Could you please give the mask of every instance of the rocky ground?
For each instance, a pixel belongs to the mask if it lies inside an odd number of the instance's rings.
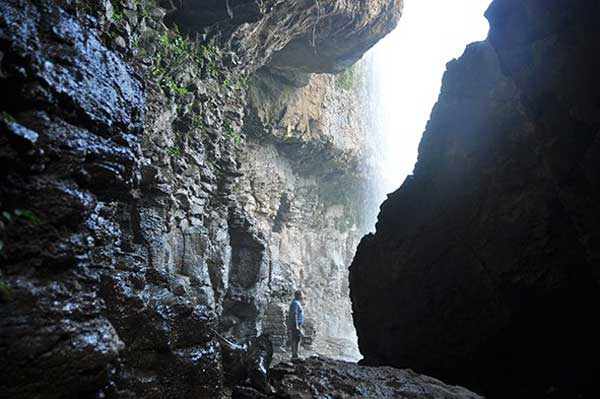
[[[311,357],[301,361],[291,362],[281,362],[275,365],[270,372],[271,382],[276,393],[271,395],[262,394],[251,388],[238,387],[234,389],[232,395],[232,399],[262,399],[273,398],[306,399],[338,399],[361,398],[384,399],[483,399],[482,397],[463,388],[455,386],[451,386],[433,378],[418,374],[410,370],[401,370],[388,367],[367,367],[353,363],[338,361],[317,357]]]

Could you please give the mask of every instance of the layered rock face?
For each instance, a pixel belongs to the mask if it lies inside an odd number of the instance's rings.
[[[244,59],[247,63],[261,66],[264,59],[269,59],[269,65],[294,82],[305,84],[310,73],[317,72],[340,72],[356,62],[375,43],[394,28],[402,11],[402,0],[340,0],[323,2],[308,0],[289,2],[282,0],[233,0],[229,1],[184,0],[176,2],[165,0],[159,2],[169,10],[168,20],[175,21],[191,33],[203,33],[210,36],[224,36],[236,49],[242,49]]]
[[[0,288],[0,385],[2,396],[36,398],[70,397],[217,398],[222,394],[223,376],[220,348],[214,332],[240,337],[268,331],[283,339],[282,311],[294,287],[308,290],[307,315],[313,314],[314,345],[333,354],[352,349],[352,343],[330,346],[326,339],[346,336],[351,328],[348,317],[336,319],[332,310],[341,304],[347,307],[345,268],[356,240],[358,187],[365,174],[358,169],[361,143],[333,129],[345,124],[330,113],[313,114],[318,106],[346,100],[330,95],[336,84],[331,77],[310,78],[307,73],[327,69],[312,62],[301,64],[282,54],[308,38],[310,47],[325,50],[325,37],[335,29],[337,39],[357,37],[355,49],[344,40],[337,53],[322,57],[331,71],[349,63],[396,24],[401,1],[330,2],[326,5],[280,2],[167,2],[167,12],[151,1],[94,2],[4,0],[0,5],[0,79],[7,94],[1,99],[0,200],[2,206]],[[246,106],[247,77],[265,65],[262,77],[251,80],[256,99],[271,91],[257,88],[264,76],[277,76],[292,105],[261,102]],[[187,6],[200,7],[208,17],[226,11],[227,20],[214,19],[197,25],[185,19]],[[314,105],[295,103],[307,89],[292,87],[309,82],[312,90],[322,90]],[[279,112],[275,118],[262,115],[259,106]],[[202,41],[194,44],[178,32],[188,32]],[[306,160],[321,162],[321,168],[306,168]]]
[[[313,75],[308,85],[300,89],[289,86],[269,71],[263,70],[255,78],[249,93],[248,111],[244,130],[247,136],[246,152],[242,157],[242,174],[238,190],[242,195],[241,203],[248,214],[255,215],[257,229],[267,238],[269,255],[268,280],[271,295],[268,306],[268,323],[265,327],[278,345],[284,346],[286,337],[285,316],[294,289],[302,289],[306,295],[307,337],[311,348],[321,353],[336,357],[359,358],[351,317],[347,275],[347,268],[367,222],[363,216],[370,178],[368,136],[362,123],[364,107],[360,100],[361,83],[357,77],[354,88],[342,89],[332,75]]]
[[[593,385],[600,345],[597,339],[600,329],[592,311],[600,299],[598,266],[600,225],[599,186],[600,105],[597,94],[600,89],[598,47],[600,6],[594,1],[515,1],[495,0],[486,13],[492,27],[487,41],[470,45],[460,59],[449,63],[440,95],[419,148],[419,158],[413,174],[382,206],[376,233],[363,238],[351,267],[351,294],[359,345],[367,363],[408,367],[470,387],[490,397],[596,397]]]

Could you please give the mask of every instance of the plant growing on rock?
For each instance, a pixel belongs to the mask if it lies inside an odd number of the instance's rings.
[[[192,118],[192,127],[197,130],[203,130],[206,128],[205,124],[201,115],[195,114]]]
[[[344,90],[351,90],[356,87],[356,83],[358,72],[356,64],[347,69],[336,76],[335,81],[337,87]]]
[[[176,95],[180,96],[184,96],[188,94],[189,90],[185,87],[178,85],[172,78],[168,77],[160,81],[166,87],[172,90]]]
[[[30,210],[20,209],[15,209],[14,211],[14,215],[23,219],[31,223],[36,225],[41,223],[41,221],[38,216],[34,215],[36,214]]]
[[[206,44],[201,46],[200,47],[198,53],[199,61],[203,67],[203,69],[206,75],[215,79],[220,78],[222,74],[217,67],[217,60],[219,56],[217,47],[211,44]]]
[[[167,148],[167,152],[170,156],[175,157],[181,157],[182,154],[180,149],[178,147],[174,146],[171,146]]]
[[[5,111],[2,111],[0,114],[0,119],[4,120],[8,122],[14,122],[15,120],[15,118],[11,115]]]
[[[188,39],[182,36],[177,26],[175,26],[174,30],[165,32],[160,36],[159,41],[163,49],[163,52],[169,55],[171,59],[171,64],[179,63],[183,61],[197,61],[196,53],[194,49],[195,44]]]
[[[107,31],[103,32],[100,38],[104,45],[108,47],[110,47],[110,45],[114,40],[116,38],[116,34],[114,32],[110,31]]]
[[[109,3],[111,3],[112,9],[111,13],[110,18],[112,21],[116,22],[120,21],[124,19],[123,8],[121,2],[113,0]]]
[[[240,144],[241,140],[241,136],[240,135],[234,128],[231,124],[230,122],[226,121],[223,127],[225,135],[229,140],[233,141],[236,145]]]
[[[41,220],[33,211],[26,209],[20,209],[16,208],[12,212],[8,211],[3,211],[2,214],[3,223],[9,223],[19,219],[23,220],[30,223],[34,225],[40,224]]]
[[[124,17],[122,13],[116,10],[113,10],[110,19],[116,22],[120,21],[124,19]]]

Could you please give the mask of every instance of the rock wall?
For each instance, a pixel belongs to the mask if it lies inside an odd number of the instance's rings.
[[[89,397],[216,398],[223,393],[222,361],[215,330],[238,338],[268,330],[281,336],[280,313],[293,287],[304,287],[312,296],[306,309],[313,318],[315,347],[334,353],[353,345],[328,346],[327,337],[339,338],[351,329],[348,319],[335,319],[332,309],[342,303],[348,308],[344,270],[357,238],[355,231],[361,152],[332,126],[315,128],[315,123],[342,123],[331,118],[333,111],[312,117],[314,110],[298,105],[295,115],[281,119],[285,129],[268,125],[277,119],[260,119],[257,106],[246,105],[246,94],[252,74],[263,65],[286,82],[279,86],[301,99],[297,86],[311,81],[308,72],[334,71],[351,62],[395,26],[401,9],[401,1],[330,2],[326,4],[272,1],[159,2],[164,8],[151,1],[6,0],[0,3],[0,81],[7,94],[1,100],[0,166],[1,247],[0,288],[0,396],[19,398]],[[291,62],[281,55],[308,39],[312,49],[322,49],[328,67]],[[311,87],[323,90],[321,104],[335,104],[333,77],[315,77]],[[335,30],[332,41],[356,37],[356,48],[344,41],[342,54],[326,53],[325,39]],[[322,162],[320,169],[306,170],[306,161]],[[208,17],[190,19],[188,6]],[[298,122],[303,118],[309,121],[308,130]],[[277,165],[273,171],[261,167]]]
[[[372,46],[395,27],[402,10],[402,0],[341,0],[322,2],[310,0],[302,0],[291,3],[284,0],[229,0],[224,2],[217,0],[208,1],[204,0],[161,0],[161,4],[169,10],[166,20],[176,22],[187,32],[223,38],[242,54],[243,63],[260,67],[268,60],[269,66],[300,86],[306,83],[309,75],[314,72],[329,73],[340,72],[353,64]]]
[[[249,94],[249,103],[244,130],[247,136],[247,147],[242,159],[242,175],[238,191],[244,194],[241,200],[244,211],[256,216],[256,226],[268,240],[269,266],[268,284],[272,295],[268,306],[270,318],[267,329],[281,347],[285,342],[285,315],[295,288],[304,290],[306,297],[305,310],[308,318],[307,335],[311,349],[331,356],[355,359],[359,357],[351,316],[347,276],[347,267],[350,263],[361,234],[367,230],[363,213],[368,195],[371,175],[369,137],[364,127],[364,105],[360,93],[366,89],[357,66],[352,84],[345,89],[333,75],[313,75],[305,88],[293,88],[267,70],[260,71],[254,79]]]
[[[382,206],[376,233],[363,238],[351,267],[351,294],[360,348],[366,363],[407,367],[472,388],[488,397],[551,398],[596,397],[593,384],[600,347],[597,339],[600,329],[592,310],[600,298],[598,266],[600,225],[598,155],[600,134],[598,30],[599,4],[594,1],[515,1],[495,0],[486,13],[492,28],[486,41],[469,45],[461,59],[449,62],[442,89],[421,142],[415,172]]]

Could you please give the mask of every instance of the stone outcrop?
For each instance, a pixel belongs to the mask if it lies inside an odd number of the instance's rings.
[[[233,0],[208,2],[204,0],[164,0],[160,3],[169,10],[167,20],[176,23],[188,32],[213,36],[221,36],[225,34],[234,47],[243,49],[244,63],[257,66],[268,64],[291,81],[306,83],[310,72],[331,73],[340,72],[352,65],[372,46],[395,27],[400,17],[403,4],[402,0],[347,0],[325,1],[305,0],[290,2],[279,0]]]
[[[418,374],[410,370],[400,370],[389,367],[372,368],[341,361],[334,361],[317,357],[312,357],[304,361],[292,363],[280,363],[271,370],[271,378],[276,394],[272,395],[266,395],[247,387],[236,387],[232,394],[232,399],[258,399],[298,397],[305,398],[370,398],[375,399],[394,398],[433,399],[482,399],[482,397],[458,386],[450,386],[430,377]]]
[[[343,190],[345,182],[354,187],[362,174],[356,167],[362,152],[330,128],[314,128],[329,117],[298,104],[290,117],[267,119],[245,105],[249,76],[260,68],[296,84],[312,82],[306,73],[322,69],[312,64],[275,64],[275,54],[308,37],[322,47],[327,30],[313,34],[315,25],[339,29],[331,41],[344,39],[338,66],[330,54],[330,71],[346,65],[397,23],[400,1],[330,2],[326,5],[280,2],[194,2],[205,8],[206,16],[217,15],[227,3],[238,17],[245,3],[268,7],[251,17],[204,23],[206,34],[180,18],[185,2],[158,8],[155,1],[6,0],[0,3],[0,80],[5,94],[0,101],[0,205],[2,209],[0,232],[0,325],[1,395],[17,398],[92,397],[145,398],[219,398],[224,388],[221,351],[215,332],[242,338],[268,329],[282,336],[280,315],[293,287],[307,287],[315,302],[314,317],[321,313],[330,319],[314,320],[313,344],[333,353],[344,348],[329,348],[326,337],[339,337],[352,328],[346,316],[337,325],[331,309],[341,303],[348,309],[346,267],[357,239],[356,192]],[[310,88],[322,87],[322,104],[338,101],[331,97],[335,79],[321,76]],[[324,160],[320,169],[305,169],[305,160]],[[253,165],[282,167],[269,174]],[[187,39],[181,32],[198,33],[198,43]],[[358,35],[355,48],[346,47],[354,33]],[[292,129],[269,126],[282,122]],[[309,128],[299,122],[306,116]],[[317,17],[317,9],[329,15]]]
[[[592,310],[600,299],[598,264],[600,252],[599,163],[600,112],[597,94],[600,90],[598,44],[600,7],[596,1],[551,2],[495,0],[486,13],[492,27],[486,41],[469,45],[462,57],[448,64],[441,93],[421,142],[414,174],[382,205],[375,235],[364,236],[351,267],[351,295],[360,348],[366,363],[410,368],[469,387],[492,398],[595,397],[594,380],[600,345],[597,339],[600,329]]]

